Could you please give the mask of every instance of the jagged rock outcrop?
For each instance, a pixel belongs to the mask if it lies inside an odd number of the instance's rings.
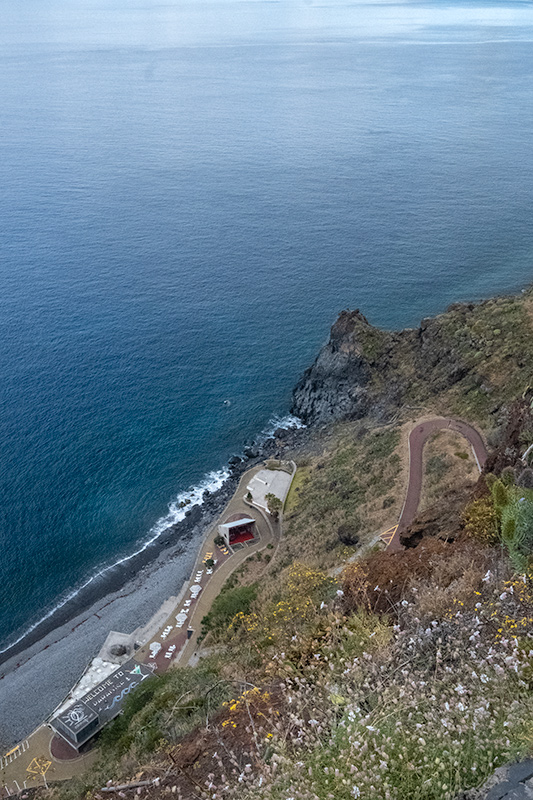
[[[376,406],[378,378],[389,370],[391,358],[398,335],[374,328],[359,310],[342,312],[332,328],[329,341],[323,347],[314,363],[304,374],[294,389],[292,412],[308,423],[324,423],[347,418],[357,419],[367,415],[385,413],[397,404],[400,393],[397,380],[391,381],[388,391],[381,395]]]
[[[515,398],[527,388],[533,373],[533,289],[518,297],[497,298],[479,303],[455,303],[444,313],[422,321],[417,329],[389,332],[373,327],[360,311],[343,311],[331,329],[330,338],[311,367],[304,374],[294,389],[292,411],[310,424],[368,416],[378,421],[391,419],[401,405],[423,405],[436,395],[443,399],[443,407],[459,414],[490,417],[499,425],[500,411],[511,397]]]

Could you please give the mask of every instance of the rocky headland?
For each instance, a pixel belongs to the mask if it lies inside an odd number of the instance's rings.
[[[430,404],[435,409],[467,416],[485,423],[495,420],[504,405],[527,386],[533,367],[533,352],[530,340],[532,320],[532,291],[527,289],[519,296],[501,297],[477,303],[458,303],[450,306],[445,313],[422,320],[418,328],[399,331],[386,331],[373,326],[359,310],[342,312],[332,327],[329,340],[321,349],[313,365],[306,370],[294,390],[292,412],[309,424],[324,424],[344,419],[368,418],[378,422],[390,421],[402,406]]]
[[[205,497],[202,509],[191,509],[186,523],[199,529],[218,512],[243,470],[265,457],[292,458],[299,466],[283,514],[283,535],[276,550],[248,558],[223,588],[216,602],[219,624],[208,633],[200,663],[168,671],[102,736],[94,769],[78,783],[44,795],[48,798],[97,798],[106,790],[157,798],[167,796],[271,799],[289,795],[316,800],[351,797],[437,800],[497,796],[478,789],[497,767],[531,753],[533,582],[515,574],[533,554],[533,469],[526,457],[533,439],[533,290],[514,296],[457,305],[409,330],[388,331],[374,327],[359,310],[340,312],[327,342],[294,388],[291,412],[305,421],[306,429],[278,430],[266,441],[251,442],[231,463],[231,478],[220,494]],[[400,519],[410,465],[406,447],[410,430],[434,416],[460,417],[483,432],[489,451],[481,477],[467,445],[446,437],[427,441],[424,479],[432,478],[432,493],[413,523],[401,533],[402,552],[384,552],[379,535]],[[520,765],[517,789],[528,792],[530,772]],[[183,530],[169,531],[165,547],[183,540]],[[518,646],[517,629],[526,644]]]

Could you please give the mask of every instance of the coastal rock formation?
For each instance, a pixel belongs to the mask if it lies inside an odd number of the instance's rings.
[[[377,398],[376,379],[389,364],[397,335],[374,328],[359,310],[342,312],[332,328],[329,341],[324,345],[314,363],[303,375],[294,390],[292,412],[308,423],[324,423],[347,418],[357,419],[370,414]],[[383,413],[395,405],[394,390],[382,394],[378,406],[373,412]]]
[[[526,391],[533,393],[529,385],[533,371],[533,290],[527,290],[517,297],[502,297],[477,303],[455,303],[445,313],[423,320],[418,328],[392,332],[373,327],[359,310],[341,312],[331,331],[329,340],[321,349],[314,363],[303,375],[293,391],[292,412],[309,424],[323,424],[338,420],[368,417],[375,421],[387,421],[394,417],[399,407],[405,404],[419,406],[430,401],[434,409],[438,403],[443,411],[488,422],[493,426],[502,424],[508,402]]]

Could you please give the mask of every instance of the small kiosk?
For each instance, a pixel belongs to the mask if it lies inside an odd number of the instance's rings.
[[[237,514],[232,516],[224,523],[218,526],[219,535],[222,536],[228,546],[231,546],[256,539],[256,520],[244,514]]]

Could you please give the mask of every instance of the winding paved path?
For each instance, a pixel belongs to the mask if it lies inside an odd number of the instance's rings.
[[[279,542],[281,534],[280,522],[273,522],[263,510],[252,505],[244,499],[247,483],[264,465],[260,464],[243,473],[233,496],[205,536],[189,580],[184,585],[178,601],[151,640],[162,645],[161,650],[152,657],[148,642],[136,652],[135,658],[138,662],[151,664],[157,673],[164,673],[170,665],[187,665],[196,647],[202,618],[210,609],[212,602],[219,593],[227,578],[252,555],[263,550],[270,544],[275,547]],[[0,757],[0,800],[14,795],[19,789],[44,785],[45,778],[50,781],[64,781],[83,774],[95,757],[94,750],[82,756],[61,746],[59,751],[55,736],[49,726],[43,722],[28,738],[24,743],[13,748],[6,756]],[[218,523],[222,519],[240,511],[256,519],[259,536],[255,541],[239,550],[232,551],[229,558],[216,551],[213,538],[218,534]],[[186,590],[195,582],[195,574],[202,570],[202,591],[191,607],[192,611],[188,623],[195,630],[191,638],[187,640],[187,627],[176,628],[176,613],[188,597]],[[212,576],[207,576],[203,562],[207,552],[217,553],[218,565]],[[162,641],[162,633],[165,627],[171,630]]]
[[[457,432],[467,439],[471,446],[480,472],[487,458],[487,450],[484,442],[479,432],[472,426],[462,421],[449,418],[435,418],[416,425],[412,430],[409,436],[409,473],[406,497],[397,528],[386,549],[390,552],[396,552],[403,549],[400,543],[400,534],[412,524],[417,512],[421,493],[423,478],[423,449],[428,437],[439,430],[445,429]]]

